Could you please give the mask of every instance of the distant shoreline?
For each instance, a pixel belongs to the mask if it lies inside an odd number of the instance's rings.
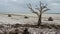
[[[60,13],[43,13],[46,14],[60,14]]]
[[[17,15],[22,14],[35,14],[33,13],[0,13],[1,14],[8,14],[6,15],[11,14],[19,14]],[[42,13],[45,14],[60,14],[60,13]]]

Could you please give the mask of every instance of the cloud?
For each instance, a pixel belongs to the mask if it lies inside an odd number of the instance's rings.
[[[47,3],[49,8],[51,8],[50,12],[54,11],[53,12],[59,11],[58,12],[60,11],[60,0],[0,0],[0,11],[11,12],[27,12],[28,10],[26,4],[31,3],[34,7],[34,5],[38,5],[39,3],[39,1],[41,1],[46,4]],[[9,9],[8,10],[8,8],[9,8]]]
[[[14,1],[18,1],[16,0],[11,0]]]
[[[60,3],[60,0],[52,0],[52,2],[56,3]]]
[[[60,5],[59,3],[53,3],[50,5]]]

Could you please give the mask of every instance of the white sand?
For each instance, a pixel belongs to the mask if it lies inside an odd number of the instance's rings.
[[[13,15],[12,13],[12,17],[8,17],[7,13],[6,15],[2,14],[0,14],[0,24],[15,24],[16,23],[25,24],[29,23],[27,24],[36,24],[38,20],[38,17],[37,16],[33,14],[29,15],[28,13],[28,15],[24,14],[19,14],[21,15],[17,14]],[[58,15],[54,14],[43,14],[42,19],[42,23],[46,23],[55,24],[59,24],[60,25],[59,21],[60,23],[60,16],[57,14]],[[41,29],[33,28],[29,28],[29,30],[27,30],[33,34],[40,34],[38,33],[43,32],[45,34],[55,34],[56,32],[56,30],[52,29]],[[48,19],[49,17],[53,17],[54,21],[48,21]],[[24,16],[28,16],[30,18],[26,19],[24,18]],[[0,31],[0,32],[4,33],[1,31],[5,30],[3,29],[4,30]],[[57,32],[60,33],[60,30]],[[10,28],[9,30],[11,30]],[[14,31],[14,28],[13,29]],[[20,28],[19,27],[19,29],[20,29]]]
[[[29,24],[36,24],[38,20],[38,17],[36,15],[32,14],[12,14],[12,17],[8,17],[6,13],[6,15],[2,14],[0,14],[0,24],[13,24],[17,23],[24,24],[28,23]],[[42,18],[42,22],[45,23],[56,24],[60,24],[60,18],[59,14],[43,14]],[[48,21],[49,16],[50,17],[53,17],[54,21]],[[24,16],[28,16],[30,18],[26,19],[24,18]]]

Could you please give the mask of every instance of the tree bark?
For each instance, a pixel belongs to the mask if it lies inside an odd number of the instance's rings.
[[[38,26],[39,27],[40,26],[42,22],[41,21],[42,14],[40,14],[38,21],[37,27]]]

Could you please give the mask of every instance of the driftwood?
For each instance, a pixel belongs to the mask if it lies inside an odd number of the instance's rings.
[[[20,25],[16,24],[12,26],[16,28],[19,27],[30,27],[35,28],[39,28],[39,27],[43,29],[43,28],[47,28],[52,29],[52,28],[59,29],[60,27],[60,25],[56,25],[52,24],[53,25],[49,24],[48,25],[46,24],[41,25],[38,27],[37,25],[25,24],[18,24]]]

